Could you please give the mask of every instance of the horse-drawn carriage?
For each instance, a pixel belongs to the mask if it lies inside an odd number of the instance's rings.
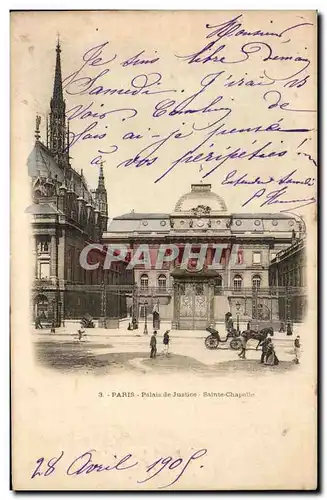
[[[228,330],[227,334],[226,334],[225,338],[221,337],[218,331],[212,327],[208,327],[206,330],[211,334],[205,338],[205,346],[209,349],[217,349],[220,343],[226,343],[230,339],[231,339],[229,343],[230,347],[235,350],[238,350],[241,346],[242,340],[241,342],[240,334],[235,329],[231,330]]]
[[[231,328],[228,330],[225,338],[222,338],[217,330],[212,327],[208,327],[206,330],[211,334],[205,338],[205,346],[209,349],[217,349],[220,343],[226,343],[230,339],[229,345],[231,349],[236,350],[240,349],[242,342],[241,336],[245,336],[246,342],[252,339],[259,341],[256,347],[256,351],[268,335],[273,335],[274,332],[272,327],[263,328],[259,331],[253,330],[246,330],[241,333],[236,330],[237,329]]]
[[[81,325],[85,328],[95,328],[95,325],[92,317],[90,314],[86,313],[81,319]]]

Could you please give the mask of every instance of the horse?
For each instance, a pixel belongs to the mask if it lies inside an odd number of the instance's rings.
[[[261,333],[267,333],[267,335],[271,335],[272,336],[274,335],[274,331],[272,327],[267,327],[260,330]]]
[[[256,351],[261,346],[263,342],[267,337],[269,335],[273,335],[273,329],[272,327],[268,327],[260,330],[259,332],[254,330],[247,330],[241,333],[246,337],[246,341],[248,341],[252,339],[254,340],[258,340],[258,343],[256,347]]]

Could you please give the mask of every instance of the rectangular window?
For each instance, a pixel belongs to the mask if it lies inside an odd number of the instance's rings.
[[[242,287],[242,277],[240,276],[235,276],[234,279],[234,290],[240,290]]]
[[[40,279],[48,279],[50,276],[50,264],[47,262],[41,262],[40,265]]]
[[[261,264],[261,252],[253,252],[253,264]]]
[[[237,252],[237,263],[240,264],[244,264],[244,256],[243,249],[239,249]]]

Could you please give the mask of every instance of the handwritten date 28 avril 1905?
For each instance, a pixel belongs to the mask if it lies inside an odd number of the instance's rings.
[[[165,488],[174,484],[178,481],[188,468],[192,468],[193,473],[203,468],[203,461],[199,460],[207,454],[207,449],[203,448],[194,452],[186,458],[168,456],[156,458],[153,462],[148,465],[142,464],[134,458],[131,452],[120,458],[113,454],[112,464],[105,464],[97,461],[95,456],[96,450],[89,450],[72,459],[70,458],[64,463],[66,454],[63,450],[58,455],[48,459],[41,457],[36,460],[35,467],[31,475],[31,479],[35,479],[39,476],[47,477],[51,475],[55,475],[63,472],[66,476],[81,476],[103,472],[110,472],[114,473],[126,471],[132,469],[136,469],[138,478],[136,482],[141,485],[150,481],[155,477],[161,475],[161,477],[164,470],[169,473],[165,476],[165,482],[158,487]],[[199,459],[196,470],[193,464]]]

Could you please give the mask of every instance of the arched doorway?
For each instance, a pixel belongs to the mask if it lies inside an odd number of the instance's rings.
[[[44,295],[40,294],[35,297],[34,302],[34,320],[37,316],[38,317],[42,320],[44,320],[48,319],[49,309],[49,303],[48,298]]]
[[[266,321],[271,320],[271,311],[267,304],[266,304],[262,301],[259,300],[261,299],[253,299],[252,306],[252,319],[255,319],[261,321]]]

